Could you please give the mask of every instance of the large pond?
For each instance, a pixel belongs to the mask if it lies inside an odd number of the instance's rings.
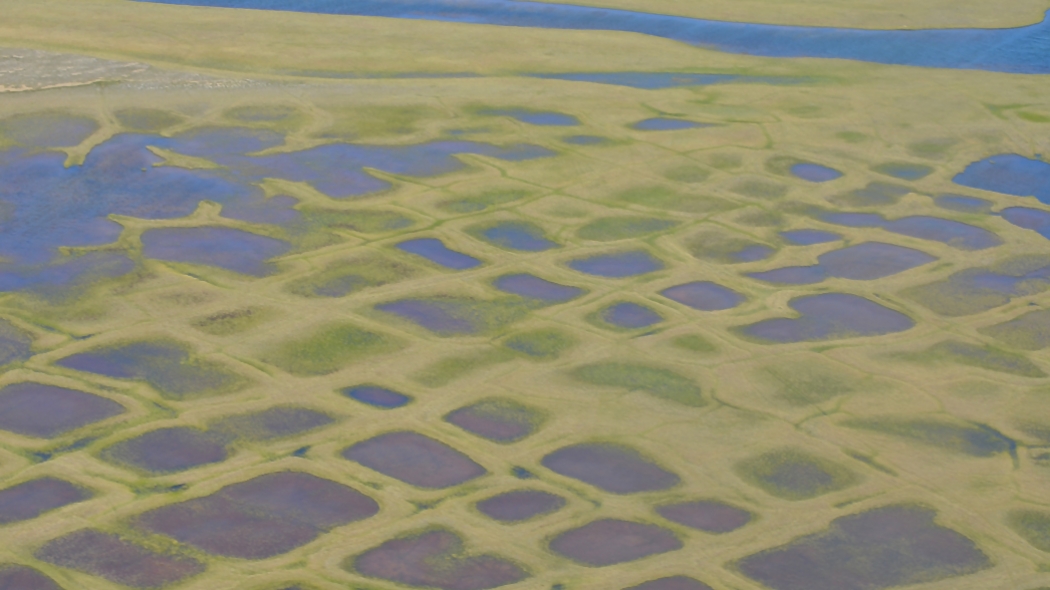
[[[32,141],[0,152],[0,290],[67,285],[82,279],[123,274],[134,268],[133,257],[121,251],[90,252],[78,256],[60,254],[60,248],[103,246],[117,241],[124,229],[111,215],[148,219],[172,219],[188,216],[205,200],[221,204],[223,217],[283,226],[302,223],[293,198],[281,196],[267,200],[257,183],[268,177],[304,182],[333,198],[353,197],[387,189],[392,185],[366,172],[366,167],[409,176],[434,176],[466,167],[455,155],[469,153],[515,161],[554,154],[546,149],[530,145],[498,146],[470,141],[438,141],[408,146],[375,146],[337,142],[300,151],[256,155],[252,153],[282,145],[285,139],[277,133],[239,128],[202,128],[170,138],[137,134],[120,134],[93,148],[81,165],[65,166],[66,154],[45,149],[77,119],[35,120],[36,128],[48,141]],[[142,236],[143,252],[147,258],[211,265],[247,275],[265,275],[273,269],[267,260],[286,252],[290,246],[283,241],[226,227],[150,229]],[[209,160],[222,168],[184,168],[165,165],[151,148]]]
[[[806,57],[847,59],[889,64],[1026,73],[1050,73],[1050,19],[1031,26],[1007,29],[868,30],[818,27],[783,26],[715,21],[609,9],[508,0],[317,0],[307,3],[297,0],[137,0],[182,5],[279,10],[331,14],[374,16],[511,26],[562,29],[627,31],[657,36],[729,52],[772,57]]]

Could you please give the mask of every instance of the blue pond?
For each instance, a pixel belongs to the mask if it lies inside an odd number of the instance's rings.
[[[346,396],[362,403],[383,409],[393,409],[401,407],[411,402],[413,398],[389,389],[374,385],[366,385],[343,388],[340,392]]]
[[[226,217],[261,223],[296,223],[300,218],[291,197],[278,196],[268,200],[253,183],[269,176],[308,182],[334,196],[346,196],[384,189],[388,184],[365,173],[360,167],[370,166],[396,174],[429,175],[461,169],[464,165],[453,154],[474,153],[510,159],[538,157],[554,153],[536,146],[513,146],[505,148],[470,142],[443,142],[401,147],[376,147],[336,143],[300,152],[257,157],[245,155],[282,144],[284,138],[272,132],[237,128],[209,128],[188,132],[174,138],[133,134],[118,135],[93,148],[81,166],[64,167],[65,154],[13,148],[0,151],[0,259],[0,289],[9,290],[60,286],[87,279],[128,273],[135,265],[124,255],[95,253],[73,257],[59,255],[59,247],[87,247],[111,244],[121,235],[122,227],[107,217],[114,214],[146,219],[172,219],[190,215],[203,199],[220,204]],[[227,167],[223,170],[187,169],[158,165],[162,160],[146,148],[154,146],[215,161]],[[251,267],[258,255],[243,263]]]
[[[261,202],[256,200],[246,201],[237,201],[229,203],[222,208],[222,217],[255,223],[277,225],[289,225],[297,222],[303,217],[294,207],[298,204],[298,200],[292,197],[281,195],[272,197]]]
[[[568,263],[569,267],[583,273],[610,278],[624,278],[648,273],[663,269],[665,266],[663,262],[646,251],[639,250],[619,253],[595,255],[590,257],[572,260]]]
[[[550,303],[561,303],[577,298],[585,293],[584,289],[555,283],[530,274],[513,274],[501,276],[492,283],[499,290],[526,298],[539,300]]]
[[[583,146],[598,145],[604,144],[610,142],[607,138],[599,136],[587,135],[575,135],[563,138],[563,142],[573,145],[579,145]]]
[[[780,232],[780,236],[792,244],[797,245],[811,245],[832,242],[841,240],[842,236],[833,232],[809,229],[802,229],[798,230],[791,230]]]
[[[800,163],[792,166],[790,169],[791,174],[801,179],[816,183],[822,183],[837,179],[843,176],[841,172],[835,169],[814,163]]]
[[[616,326],[629,329],[636,329],[648,327],[663,321],[662,316],[645,306],[630,302],[620,302],[600,310],[599,316],[603,321]]]
[[[886,175],[905,180],[911,181],[918,180],[927,176],[933,172],[933,168],[919,164],[892,162],[873,166],[872,170]]]
[[[44,292],[76,285],[97,279],[121,276],[135,269],[135,263],[124,255],[104,252],[90,252],[80,256],[58,258],[49,264],[26,266],[14,264],[0,264],[0,291],[14,291],[31,289]]]
[[[743,248],[731,254],[730,257],[737,262],[753,262],[763,260],[773,255],[777,251],[769,246],[759,244],[755,244]]]
[[[628,31],[657,36],[728,52],[775,57],[802,57],[833,58],[927,67],[974,69],[1022,73],[1050,73],[1050,21],[1019,28],[1003,29],[860,30],[856,29],[770,25],[714,21],[610,9],[509,0],[314,0],[308,4],[298,0],[138,0],[183,5],[298,11],[328,14],[346,14],[498,25],[563,29]]]
[[[482,231],[481,235],[488,241],[496,245],[513,250],[532,252],[544,251],[558,247],[558,245],[544,237],[542,228],[526,222],[504,222]]]
[[[880,227],[890,232],[926,240],[941,242],[958,249],[967,250],[981,250],[995,247],[1004,243],[996,234],[978,227],[956,221],[930,216],[911,216],[888,221],[880,215],[872,213],[827,213],[820,216],[821,220],[831,223],[851,227]]]
[[[791,300],[790,306],[801,315],[797,318],[777,318],[764,320],[738,329],[742,334],[762,340],[780,343],[823,340],[878,335],[904,331],[914,326],[914,322],[907,316],[866,299],[855,295],[839,293],[825,293],[816,295],[800,297]]]
[[[264,276],[274,271],[275,267],[266,261],[286,253],[291,246],[283,241],[230,228],[216,227],[191,227],[187,228],[161,228],[148,230],[142,234],[143,254],[147,257],[160,260],[210,265],[253,276]]]
[[[779,77],[743,76],[719,74],[644,72],[601,72],[597,73],[537,74],[528,74],[532,77],[623,86],[641,89],[660,89],[728,83],[750,83],[783,84],[799,83],[800,78]]]
[[[892,275],[925,264],[933,262],[936,258],[918,250],[879,242],[868,242],[826,253],[818,257],[818,265],[786,267],[764,272],[750,273],[748,276],[771,283],[788,284],[810,284],[820,282],[829,277],[834,277],[858,280],[872,280]]]
[[[476,154],[514,161],[550,156],[555,153],[541,147],[523,144],[502,147],[470,141],[439,141],[407,146],[375,146],[340,143],[329,144],[301,151],[258,156],[246,155],[284,143],[279,135],[266,131],[232,128],[215,128],[192,131],[158,145],[186,155],[208,158],[227,167],[234,176],[243,182],[256,182],[268,177],[308,183],[333,198],[344,198],[388,189],[390,184],[366,173],[362,168],[369,167],[393,174],[413,176],[434,176],[462,169],[465,165],[453,156],[459,154]]]
[[[953,182],[959,185],[1017,196],[1033,196],[1043,203],[1050,204],[1050,163],[1041,160],[1029,159],[1016,154],[999,154],[971,164],[961,173],[953,177]]]
[[[731,289],[710,281],[698,281],[671,287],[661,291],[661,295],[689,307],[703,311],[716,311],[734,308],[745,301],[745,296]]]
[[[580,121],[574,116],[553,112],[532,111],[523,109],[489,109],[481,111],[481,114],[493,116],[507,116],[528,124],[540,126],[575,126],[580,124]]]
[[[438,238],[419,238],[398,243],[396,247],[406,252],[423,257],[434,263],[451,269],[462,270],[476,267],[481,264],[479,260],[468,255],[447,248]]]
[[[1003,219],[1016,226],[1035,231],[1044,237],[1050,239],[1050,212],[1033,208],[1019,207],[1010,207],[1003,210],[999,213]]]
[[[705,127],[708,127],[712,125],[681,119],[675,119],[669,118],[657,117],[643,120],[633,124],[631,127],[637,130],[648,131],[661,131],[680,130]]]
[[[935,204],[939,207],[944,209],[968,213],[985,213],[989,212],[993,203],[988,200],[969,196],[949,194],[945,194],[935,198]]]

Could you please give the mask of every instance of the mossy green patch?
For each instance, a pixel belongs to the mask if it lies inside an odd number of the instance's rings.
[[[398,316],[414,323],[440,336],[448,337],[468,334],[472,335],[492,333],[526,317],[531,310],[542,307],[543,303],[530,300],[515,296],[486,300],[469,297],[451,296],[435,296],[429,297],[402,299],[374,306],[377,310]]]
[[[784,448],[765,453],[739,462],[734,466],[734,470],[741,478],[772,495],[786,500],[797,501],[809,499],[847,488],[859,483],[860,477],[852,471],[837,463],[803,450],[794,448]]]
[[[741,213],[734,219],[737,223],[748,226],[759,227],[779,227],[785,223],[785,217],[781,212],[762,209],[755,209],[751,208]]]
[[[25,360],[31,356],[31,348],[33,343],[33,339],[32,335],[11,323],[0,318],[0,365],[4,365]]]
[[[676,337],[670,343],[677,348],[695,353],[708,354],[718,351],[717,347],[706,338],[698,334],[689,334]]]
[[[1023,314],[1014,320],[979,329],[980,333],[990,336],[1010,347],[1025,350],[1039,350],[1050,346],[1050,310],[1038,310]]]
[[[868,139],[868,135],[855,131],[844,131],[836,133],[835,136],[839,139],[852,144],[860,143]]]
[[[173,112],[152,108],[127,108],[117,110],[113,114],[119,123],[127,130],[140,132],[157,132],[183,122],[185,118]]]
[[[559,357],[577,344],[577,340],[566,332],[555,329],[550,328],[527,331],[512,335],[503,341],[503,346],[518,353],[524,354],[528,357],[539,360],[552,360]]]
[[[430,107],[417,105],[401,106],[374,105],[349,108],[336,108],[330,109],[333,119],[332,124],[322,132],[321,137],[337,139],[361,139],[390,137],[415,133],[430,119],[444,118],[441,112]]]
[[[166,398],[183,400],[227,393],[243,388],[249,382],[246,378],[230,370],[220,362],[201,358],[186,344],[167,338],[148,340],[140,340],[116,343],[74,354],[56,361],[57,365],[77,370],[118,378],[138,379],[146,382]]]
[[[791,176],[791,169],[796,165],[806,163],[806,161],[793,157],[787,156],[774,156],[765,161],[764,166],[767,172],[782,176]]]
[[[524,190],[510,189],[506,190],[494,190],[486,191],[476,195],[460,197],[446,200],[439,203],[438,208],[450,213],[463,214],[478,212],[486,209],[511,203],[527,197],[530,193]]]
[[[336,371],[351,363],[373,355],[393,352],[403,347],[402,343],[393,337],[363,329],[350,324],[335,324],[323,328],[308,336],[289,340],[279,343],[261,356],[263,360],[295,375],[302,376],[325,375]]]
[[[987,267],[970,268],[952,274],[948,278],[902,290],[902,295],[915,301],[941,315],[955,317],[975,314],[1004,305],[1014,298],[1033,295],[1050,289],[1050,281],[1042,276],[1050,265],[1050,257],[1039,255],[1023,255],[1009,258]]]
[[[231,108],[222,113],[224,117],[238,123],[247,124],[274,124],[286,122],[302,114],[297,108],[287,105],[267,104],[265,105],[244,105]]]
[[[711,172],[703,167],[695,165],[684,165],[669,169],[664,173],[664,177],[673,181],[692,184],[705,182],[710,176]]]
[[[621,202],[653,208],[690,213],[711,213],[728,210],[736,207],[738,205],[716,197],[686,194],[678,192],[666,187],[658,186],[649,186],[626,190],[616,195],[615,199]]]
[[[916,355],[898,355],[899,358],[923,362],[932,362],[945,361],[992,371],[1028,377],[1045,377],[1046,373],[1026,357],[1020,354],[999,350],[990,346],[986,346],[949,339],[936,344]]]
[[[909,153],[917,157],[928,159],[943,159],[951,148],[957,144],[956,140],[949,138],[933,138],[910,143],[907,147]]]
[[[836,397],[855,393],[860,388],[857,379],[851,377],[844,371],[837,370],[808,358],[807,361],[766,367],[761,371],[774,383],[777,396],[794,406],[800,406],[825,402]]]
[[[764,246],[748,239],[738,236],[722,230],[704,230],[687,239],[684,244],[687,250],[695,257],[702,260],[708,260],[721,263],[730,264],[740,262],[739,253],[755,246]]]
[[[322,271],[286,284],[285,288],[288,292],[305,297],[342,297],[366,288],[384,285],[411,278],[419,274],[418,268],[386,256],[376,254],[335,261],[327,265]]]
[[[475,354],[455,356],[441,359],[414,373],[411,377],[414,381],[429,387],[440,387],[459,379],[475,371],[513,360],[516,356],[512,352],[502,349],[494,349]]]
[[[678,225],[676,221],[652,217],[632,216],[598,218],[579,228],[576,233],[577,237],[587,240],[604,242],[643,237],[651,234],[668,230]]]
[[[217,336],[225,336],[244,332],[264,322],[274,314],[269,308],[247,307],[219,312],[193,320],[191,325],[202,332]]]
[[[789,187],[781,184],[763,180],[755,179],[746,179],[735,184],[729,189],[737,194],[753,198],[765,200],[774,200],[783,198],[789,192]]]
[[[1018,111],[1016,114],[1018,118],[1029,122],[1040,123],[1050,123],[1050,115],[1041,113],[1025,111]]]
[[[595,385],[620,388],[632,391],[642,391],[661,399],[692,407],[701,407],[707,403],[702,394],[701,387],[692,380],[671,370],[640,363],[628,362],[600,362],[582,366],[572,370],[570,374],[574,379]]]
[[[347,230],[368,234],[376,234],[406,229],[414,225],[415,221],[411,218],[399,212],[379,209],[316,209],[310,208],[301,210],[304,221],[308,227]]]
[[[1028,509],[1017,509],[1009,512],[1006,519],[1007,525],[1034,547],[1045,552],[1050,552],[1050,512]]]
[[[743,160],[740,155],[731,153],[713,153],[707,157],[707,163],[714,168],[721,170],[733,170],[738,168],[743,165]]]
[[[889,416],[874,418],[852,418],[842,422],[843,426],[888,434],[923,443],[932,446],[976,457],[989,457],[1004,453],[1012,453],[1016,445],[1013,441],[990,427],[949,418],[929,417],[905,417]]]

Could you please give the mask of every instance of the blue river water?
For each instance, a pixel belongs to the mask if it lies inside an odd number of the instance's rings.
[[[847,59],[887,64],[1038,74],[1050,73],[1050,18],[1029,26],[1005,29],[950,29],[872,30],[820,27],[785,26],[717,21],[600,8],[510,0],[309,0],[137,0],[144,2],[197,6],[290,11],[340,15],[354,15],[554,29],[625,31],[657,36],[726,52],[771,57],[802,57]]]

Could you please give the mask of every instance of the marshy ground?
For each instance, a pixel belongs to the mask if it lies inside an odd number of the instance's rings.
[[[1045,76],[732,55],[644,35],[154,5],[116,0],[1,2],[0,46],[0,69],[0,589],[149,588],[268,590],[384,589],[781,590],[912,588],[924,590],[1044,590],[1050,587],[1050,183],[1050,83]],[[904,18],[915,26],[1017,26],[1037,21],[1046,6],[1017,2],[1032,19],[1006,23],[1004,15],[872,12],[874,23]],[[821,8],[800,1],[796,14],[779,4],[768,23],[813,23]],[[625,0],[585,4],[640,9]],[[729,18],[725,2],[709,18]]]

